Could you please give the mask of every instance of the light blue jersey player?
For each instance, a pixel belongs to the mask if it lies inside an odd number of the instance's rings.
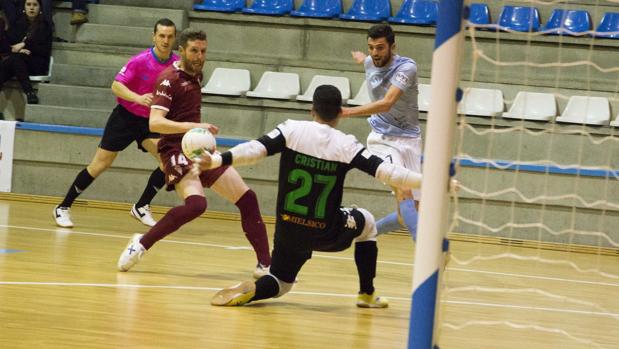
[[[422,142],[418,116],[418,106],[417,65],[412,59],[395,54],[395,35],[390,25],[378,24],[369,28],[367,39],[369,56],[357,51],[351,54],[358,64],[364,64],[366,81],[368,87],[371,103],[351,108],[343,108],[342,115],[346,117],[370,116],[368,120],[372,130],[367,139],[367,147],[371,152],[387,161],[397,164],[416,172],[421,172]],[[414,239],[416,239],[418,205],[420,198],[420,192],[395,190],[399,203],[399,212],[403,222],[406,226]],[[400,225],[397,211],[377,221],[378,234],[400,229]]]

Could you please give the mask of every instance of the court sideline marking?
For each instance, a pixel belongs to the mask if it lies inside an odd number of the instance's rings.
[[[151,289],[187,290],[204,291],[210,291],[215,292],[222,288],[193,286],[171,285],[150,285],[128,284],[85,283],[53,282],[29,282],[7,281],[0,281],[0,285],[11,286],[35,286],[70,287],[89,287],[112,288]],[[532,310],[548,312],[566,313],[575,314],[590,315],[613,318],[619,320],[619,313],[588,311],[560,308],[526,306],[510,304],[502,304],[471,301],[462,301],[442,300],[441,302],[445,304],[464,305],[501,308],[518,309],[530,311]],[[287,294],[293,295],[308,296],[335,297],[344,298],[356,298],[357,296],[353,294],[347,294],[320,292],[291,291]],[[405,302],[411,301],[408,297],[385,296],[390,300]]]

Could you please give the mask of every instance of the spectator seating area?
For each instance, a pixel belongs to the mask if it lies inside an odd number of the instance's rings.
[[[338,18],[342,20],[377,22],[386,21],[393,23],[424,26],[436,24],[438,9],[438,1],[430,0],[404,0],[396,14],[392,16],[392,8],[390,0],[354,0],[349,10],[343,12],[342,0],[306,0],[295,10],[293,0],[256,0],[247,8],[245,0],[205,0],[201,3],[193,6],[195,11],[238,12],[261,15],[324,18]],[[502,8],[496,23],[492,23],[492,16],[488,5],[484,3],[474,3],[469,6],[468,17],[468,24],[486,29],[527,32],[534,32],[541,31],[546,34],[579,36],[590,35],[600,38],[619,39],[619,13],[612,12],[604,13],[593,32],[593,20],[588,10],[554,9],[546,22],[542,24],[539,11],[536,7],[507,5]]]
[[[477,26],[487,29],[495,29],[516,31],[523,32],[534,32],[541,31],[545,34],[578,36],[589,35],[599,38],[608,38],[615,39],[619,38],[619,13],[609,12],[603,14],[594,32],[593,29],[593,20],[590,14],[587,10],[553,9],[547,21],[542,25],[540,14],[538,9],[534,7],[520,6],[504,6],[499,15],[496,25],[493,25],[488,5],[476,3],[471,5],[469,20],[469,25]]]
[[[89,4],[89,22],[76,28],[69,25],[71,11],[69,2],[55,2],[54,18],[59,36],[69,39],[68,43],[55,42],[53,48],[53,72],[50,83],[38,83],[40,105],[24,105],[23,94],[14,86],[7,86],[0,95],[0,107],[9,121],[22,114],[27,122],[19,123],[16,131],[13,192],[61,196],[77,172],[89,163],[100,140],[100,133],[116,103],[109,86],[129,57],[152,45],[152,24],[161,17],[171,18],[179,28],[191,27],[206,30],[209,38],[202,109],[203,120],[219,126],[218,142],[223,149],[242,140],[260,137],[287,119],[308,120],[310,84],[317,78],[338,77],[348,105],[361,105],[369,101],[362,67],[351,60],[350,51],[367,49],[366,30],[372,23],[339,20],[332,17],[298,17],[292,12],[285,17],[249,15],[241,12],[249,2],[244,2],[232,13],[193,10],[193,0],[100,0],[100,4]],[[617,82],[616,54],[619,42],[588,37],[568,37],[528,33],[475,30],[477,48],[489,58],[480,57],[474,62],[468,45],[462,61],[462,100],[458,106],[460,113],[473,116],[460,119],[466,135],[457,141],[463,153],[472,158],[525,163],[547,160],[560,165],[606,166],[615,169],[616,142],[592,142],[614,136],[619,132]],[[120,155],[101,186],[95,185],[83,196],[85,200],[129,200],[140,195],[145,180],[152,171],[155,162],[132,145]],[[393,24],[396,34],[397,53],[414,59],[417,63],[421,128],[424,133],[431,96],[430,85],[435,30],[432,26]],[[345,202],[368,202],[368,208],[377,215],[386,214],[394,205],[388,187],[368,181],[364,174],[352,170]],[[277,184],[277,173],[272,165],[238,169],[245,180],[257,192],[263,212],[273,212],[272,192]],[[476,188],[514,179],[513,172],[492,168],[462,167],[457,175],[464,184]],[[320,8],[323,16],[348,13],[355,0],[297,1],[293,8],[302,16]],[[340,123],[339,128],[363,141],[370,130],[365,118],[351,118]],[[554,201],[540,205],[518,201],[515,206],[528,208],[517,212],[545,211],[549,217],[560,216],[567,206]],[[603,13],[619,12],[619,4],[606,1],[600,6],[593,0],[583,0],[593,23],[599,23]],[[402,12],[421,14],[422,5],[393,0],[386,21]],[[523,171],[517,174],[516,189],[526,193],[534,188],[540,174]],[[564,1],[546,5],[537,4],[544,31],[554,8],[581,9]],[[593,200],[604,200],[596,189],[604,179],[581,177],[579,186]],[[472,218],[479,212],[479,201],[463,192],[460,202],[462,215]],[[586,65],[553,67],[548,64],[557,60],[556,43],[562,43],[561,62],[591,61],[606,69],[602,72]],[[493,199],[486,213],[498,217],[512,214],[502,195]],[[207,191],[210,210],[236,212],[237,208]],[[488,7],[487,16],[496,24],[505,2],[475,1]],[[172,193],[161,193],[154,204],[175,205],[179,200]],[[550,187],[549,196],[562,196],[569,184]],[[245,70],[238,75],[243,82],[229,87],[232,69]],[[601,209],[587,209],[586,221],[607,214]],[[520,96],[521,92],[542,94],[549,102],[539,106],[536,95]],[[572,177],[552,174],[552,180],[569,181]],[[508,63],[526,60],[534,64],[524,67]],[[49,180],[40,181],[41,173],[55,173]],[[564,220],[556,218],[557,229],[566,229]],[[477,231],[465,224],[458,232]],[[524,0],[509,3],[534,6]],[[432,13],[432,6],[426,6],[424,12]],[[552,136],[551,146],[543,138]],[[514,237],[526,238],[529,231]]]
[[[504,100],[502,90],[472,87],[465,89],[462,99],[458,105],[458,112],[467,115],[493,117],[501,116],[508,119],[519,119],[533,121],[552,121],[599,126],[608,126],[611,120],[611,112],[608,98],[604,97],[580,96],[572,96],[562,113],[557,118],[557,102],[554,94],[550,93],[529,92],[523,91],[519,92],[508,111],[504,112]],[[370,102],[366,83],[364,82],[357,92],[354,99],[349,99],[351,95],[349,78],[343,77],[315,75],[302,94],[299,86],[300,76],[294,73],[265,72],[254,90],[250,92],[251,82],[249,69],[216,68],[202,91],[205,94],[229,96],[243,96],[259,98],[284,99],[293,99],[304,102],[311,102],[313,93],[316,87],[323,84],[328,84],[336,86],[342,94],[344,102],[349,105],[360,105]],[[418,100],[419,111],[428,112],[431,101],[430,84],[418,84],[419,95]]]
[[[52,77],[54,60],[53,56],[51,56],[50,59],[49,64],[48,71],[46,75],[32,75],[28,78],[33,82],[50,82]]]

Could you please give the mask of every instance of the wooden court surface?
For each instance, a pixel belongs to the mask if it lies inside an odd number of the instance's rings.
[[[391,300],[389,309],[358,309],[354,303],[358,284],[351,250],[334,254],[318,253],[305,265],[292,292],[281,298],[230,308],[209,306],[214,291],[251,277],[255,259],[237,221],[201,218],[187,225],[154,246],[134,269],[126,273],[116,272],[116,261],[131,234],[146,230],[125,211],[79,207],[73,209],[74,229],[55,228],[51,217],[52,205],[0,200],[0,348],[382,348],[406,348],[414,249],[410,237],[392,234],[380,237],[377,290]],[[442,295],[440,348],[528,348],[619,348],[619,257],[548,251],[474,243],[452,242],[452,259],[445,273],[445,289]],[[513,257],[475,261],[475,256],[490,256],[510,252]]]

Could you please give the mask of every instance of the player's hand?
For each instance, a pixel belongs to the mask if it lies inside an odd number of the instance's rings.
[[[11,46],[11,50],[13,53],[17,53],[25,47],[25,43],[24,42],[20,42],[20,43],[15,44]]]
[[[28,55],[31,55],[31,51],[27,49],[22,49],[18,52],[20,53]]]
[[[142,95],[137,98],[136,102],[141,105],[146,107],[150,107],[152,103],[153,95],[152,93],[149,93]]]
[[[198,126],[198,127],[206,129],[214,135],[218,134],[219,130],[220,129],[216,126],[212,124],[208,123],[200,123]]]
[[[200,170],[201,171],[205,171],[211,169],[212,165],[212,160],[211,156],[208,152],[204,152],[200,157],[197,157],[191,160],[194,162],[194,168],[196,168]]]
[[[366,58],[366,55],[363,53],[359,51],[351,51],[351,54],[354,61],[358,64],[362,64]]]

